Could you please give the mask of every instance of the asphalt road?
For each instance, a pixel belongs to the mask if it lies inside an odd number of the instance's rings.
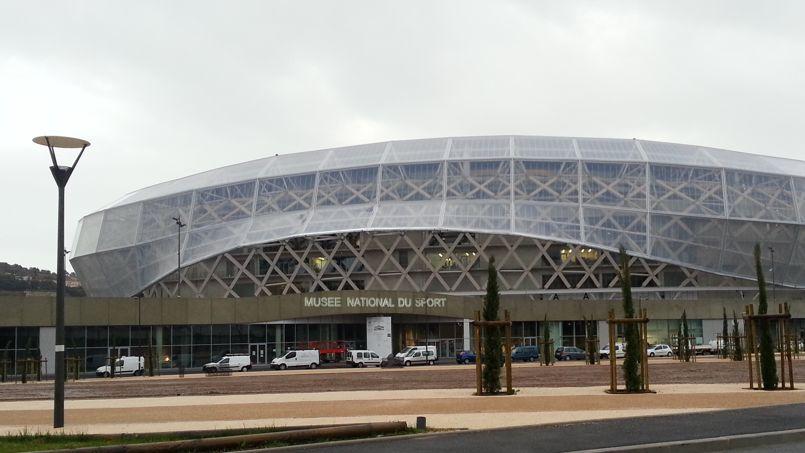
[[[335,446],[305,446],[316,451],[351,452],[381,451],[385,453],[410,452],[416,453],[431,452],[505,452],[509,453],[522,451],[561,452],[589,449],[624,446],[660,442],[707,438],[722,436],[805,428],[805,404],[789,405],[713,412],[700,414],[647,417],[504,429],[461,432],[405,439],[391,439],[370,443]],[[786,445],[762,449],[749,449],[745,451],[783,451]]]

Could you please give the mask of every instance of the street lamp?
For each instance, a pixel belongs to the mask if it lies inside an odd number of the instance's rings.
[[[767,248],[770,250],[771,258],[771,265],[772,283],[773,301],[776,302],[776,291],[775,268],[775,264],[774,257],[775,249],[771,246]]]
[[[60,428],[64,426],[64,386],[65,348],[64,305],[65,283],[65,256],[67,252],[64,245],[64,198],[65,188],[69,179],[84,151],[90,145],[88,141],[76,138],[56,136],[40,136],[33,139],[34,143],[48,147],[52,163],[50,169],[58,188],[58,224],[57,247],[57,273],[56,306],[55,367],[55,380],[53,428]],[[68,149],[81,149],[71,166],[60,166],[57,161],[55,153],[55,148]]]
[[[181,216],[172,217],[176,224],[178,232],[177,237],[177,288],[176,297],[179,298],[181,293],[181,228],[187,225],[181,221]]]

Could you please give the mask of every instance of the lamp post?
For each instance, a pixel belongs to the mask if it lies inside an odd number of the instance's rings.
[[[88,141],[76,138],[57,136],[41,136],[33,139],[34,143],[48,147],[52,164],[50,169],[58,188],[58,219],[57,252],[56,316],[55,355],[55,378],[53,428],[60,428],[64,426],[64,410],[65,350],[64,305],[65,283],[65,256],[67,252],[64,245],[64,200],[65,188],[69,179],[84,151],[90,145]],[[62,166],[58,164],[55,153],[55,148],[68,149],[81,149],[71,166]]]
[[[772,283],[773,301],[776,302],[776,289],[775,270],[775,266],[774,255],[775,251],[773,247],[772,248],[771,246],[767,248],[770,250],[771,258],[771,265]]]
[[[181,215],[176,217],[172,217],[176,224],[178,233],[177,234],[177,289],[176,296],[177,298],[181,297],[181,228],[187,225],[181,221]]]

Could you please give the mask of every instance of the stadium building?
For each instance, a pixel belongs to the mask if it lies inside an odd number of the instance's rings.
[[[512,312],[516,342],[532,345],[545,327],[560,344],[583,346],[587,330],[602,331],[607,310],[619,307],[618,246],[624,246],[631,256],[632,283],[637,300],[649,309],[651,342],[672,342],[682,310],[687,310],[694,336],[705,343],[721,332],[723,310],[740,313],[757,295],[752,250],[757,242],[763,246],[765,267],[775,302],[791,301],[794,317],[805,318],[801,290],[805,284],[805,162],[703,147],[641,140],[521,136],[487,136],[396,141],[281,155],[217,169],[138,190],[80,221],[70,261],[90,297],[68,304],[68,354],[84,357],[88,367],[113,348],[137,349],[147,338],[156,338],[165,366],[197,366],[226,351],[248,349],[258,364],[290,348],[341,343],[389,352],[411,344],[436,344],[442,356],[470,348],[469,320],[482,304],[488,259],[496,257],[503,307]],[[50,332],[42,320],[40,339]]]

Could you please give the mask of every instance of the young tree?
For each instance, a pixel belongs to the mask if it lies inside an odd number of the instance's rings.
[[[684,341],[683,336],[682,325],[681,320],[678,326],[677,339],[677,356],[679,361],[684,360]]]
[[[771,390],[777,388],[778,380],[774,351],[774,346],[772,338],[770,326],[767,320],[760,321],[760,353],[761,371],[763,386],[764,390]],[[758,314],[767,314],[768,310],[768,306],[766,290],[766,285],[761,262],[761,249],[759,244],[755,244],[754,255],[758,286],[759,290],[758,299],[759,299]]]
[[[728,343],[728,337],[729,333],[727,316],[725,307],[722,307],[723,313],[722,337],[722,341],[720,345],[716,345],[720,348],[720,354],[722,358],[729,358]]]
[[[542,358],[542,363],[545,365],[550,365],[552,361],[553,357],[550,343],[551,339],[550,334],[549,324],[547,320],[547,314],[545,314],[543,324],[543,345],[542,350],[540,354]]]
[[[739,328],[737,319],[734,309],[733,311],[733,331],[732,335],[734,339],[733,347],[732,352],[734,361],[743,361],[743,356],[742,345],[741,345]]]
[[[502,343],[500,327],[494,326],[487,326],[484,328],[483,375],[483,386],[485,393],[494,394],[500,392],[500,379],[502,356]],[[483,316],[485,321],[497,321],[499,316],[499,292],[497,280],[497,271],[494,262],[494,257],[491,257],[488,266],[488,276],[486,297],[484,303]]]
[[[681,321],[681,325],[683,336],[682,348],[680,351],[685,362],[690,362],[692,352],[689,338],[690,337],[690,333],[686,314],[686,310],[683,310]]]
[[[623,365],[625,384],[627,392],[635,392],[641,390],[641,378],[639,370],[641,354],[641,342],[637,324],[633,323],[629,323],[625,325],[625,356]],[[623,309],[625,318],[635,318],[635,313],[634,305],[632,299],[630,269],[630,259],[622,245],[619,250],[620,260],[620,275],[623,304]],[[614,353],[615,345],[610,345],[611,353]]]

